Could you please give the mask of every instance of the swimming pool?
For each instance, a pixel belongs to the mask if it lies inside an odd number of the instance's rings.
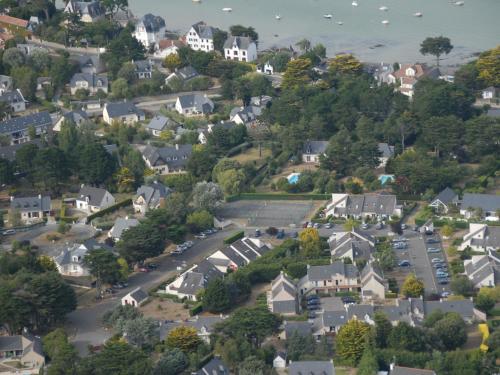
[[[287,178],[288,182],[291,184],[296,184],[298,182],[300,175],[300,173],[291,173]]]

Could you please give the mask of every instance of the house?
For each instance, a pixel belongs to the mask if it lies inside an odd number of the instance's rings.
[[[378,143],[379,159],[379,163],[378,168],[382,168],[386,166],[387,162],[390,158],[394,157],[394,146],[391,146],[386,143]]]
[[[377,263],[373,262],[368,262],[361,272],[360,278],[361,282],[361,295],[364,300],[373,300],[371,299],[384,300],[385,298],[385,294],[388,289],[388,285],[385,281],[383,273],[381,269]]]
[[[180,326],[185,326],[194,328],[196,330],[198,337],[208,344],[210,344],[211,340],[211,336],[214,332],[215,325],[219,323],[224,321],[227,317],[222,315],[212,316],[204,316],[196,315],[195,317],[180,321],[170,321],[160,322],[159,333],[159,337],[160,341],[164,341],[172,330]]]
[[[360,261],[366,262],[372,258],[372,255],[376,241],[374,237],[363,232],[358,229],[354,228],[349,232],[333,232],[327,241],[329,245],[332,259],[342,259],[349,258],[355,264]]]
[[[319,164],[321,155],[324,155],[329,144],[329,141],[306,141],[302,149],[302,161],[305,163],[312,163]]]
[[[11,372],[10,369],[16,369],[23,368],[22,373],[33,374],[38,373],[45,364],[45,355],[42,348],[42,342],[40,337],[29,334],[26,328],[21,335],[5,336],[0,336],[0,362],[4,361],[9,363],[9,366],[2,369],[8,374],[21,373],[16,370]]]
[[[155,115],[146,126],[146,130],[154,136],[159,137],[163,131],[167,130],[174,127],[179,124],[173,120],[169,118],[162,115]]]
[[[487,221],[498,221],[500,218],[500,195],[488,194],[465,193],[460,204],[460,214],[464,216],[467,219],[477,216]]]
[[[237,124],[242,124],[248,126],[252,126],[257,122],[257,118],[263,113],[261,107],[255,106],[247,106],[245,107],[236,107],[231,110],[230,115],[230,121],[231,121]]]
[[[145,114],[143,110],[137,107],[131,102],[124,101],[122,102],[106,103],[104,107],[103,114],[103,119],[107,124],[111,125],[115,121],[121,122],[127,125],[132,125],[137,122],[145,120]]]
[[[78,1],[70,0],[66,5],[64,9],[64,13],[75,14],[79,17],[81,22],[87,23],[91,23],[95,22],[104,18],[105,14],[105,10],[101,5],[100,1],[96,0],[88,2],[82,1]]]
[[[299,281],[298,286],[301,296],[311,292],[316,293],[324,292],[324,293],[344,291],[358,291],[360,287],[359,274],[357,267],[351,264],[346,264],[342,261],[334,261],[330,265],[316,266],[307,265],[307,274]]]
[[[12,162],[15,161],[17,151],[26,145],[31,144],[33,144],[39,148],[39,149],[45,147],[44,143],[39,139],[33,139],[35,140],[25,142],[25,143],[6,146],[0,147],[0,158],[8,160]]]
[[[210,52],[214,50],[214,35],[218,30],[210,26],[203,22],[199,22],[193,25],[192,25],[185,37],[187,45],[194,50],[200,50],[206,52]]]
[[[13,81],[12,77],[4,75],[0,75],[0,95],[3,95],[5,92],[13,90],[12,89],[13,85]]]
[[[137,22],[133,35],[139,42],[141,42],[146,49],[150,49],[151,47],[156,48],[160,40],[164,38],[166,29],[165,21],[162,17],[158,16],[149,13],[145,15]]]
[[[230,373],[227,366],[222,362],[223,361],[219,358],[216,357],[209,361],[202,369],[192,374],[195,375],[229,375]]]
[[[127,218],[129,217],[121,218],[120,217],[115,220],[113,227],[109,230],[108,235],[108,237],[113,239],[115,241],[119,241],[124,231],[136,226],[139,225],[139,221],[137,219],[133,218]]]
[[[124,306],[129,305],[134,307],[138,307],[142,305],[148,298],[148,294],[144,291],[143,291],[141,287],[137,287],[121,299],[121,305]]]
[[[386,375],[437,375],[435,374],[437,373],[432,370],[405,367],[401,366],[397,366],[393,364],[391,364],[389,373]]]
[[[31,44],[22,43],[18,43],[15,47],[27,57],[31,56],[35,52],[40,52],[49,53],[49,49],[45,47],[37,45]]]
[[[43,111],[33,114],[13,118],[0,122],[0,134],[2,134],[9,137],[11,145],[24,143],[30,140],[29,131],[30,127],[34,127],[37,137],[47,133],[52,127],[52,119],[50,115],[47,111]]]
[[[257,65],[257,72],[260,73],[264,74],[273,75],[275,70],[273,65],[268,61],[266,63]]]
[[[473,223],[469,223],[469,232],[464,236],[462,244],[459,246],[459,250],[464,250],[469,247],[474,251],[482,252],[495,251],[500,250],[500,227],[494,226],[488,226],[487,224]]]
[[[142,156],[148,168],[153,169],[156,173],[161,175],[177,173],[184,173],[189,159],[192,153],[192,145],[188,144],[181,145],[177,144],[174,146],[169,146],[158,148],[148,145],[142,149]]]
[[[168,56],[172,54],[177,54],[179,49],[185,45],[183,41],[182,40],[170,39],[161,39],[158,43],[157,49],[156,50],[153,55],[156,58],[160,59],[164,59]]]
[[[328,361],[300,361],[290,362],[289,367],[289,375],[335,375],[335,370],[333,360]]]
[[[284,321],[283,326],[283,330],[281,334],[280,333],[280,338],[284,340],[290,339],[292,336],[297,335],[301,337],[306,337],[311,335],[313,331],[313,327],[312,322],[308,321]]]
[[[430,315],[433,311],[440,310],[444,313],[455,312],[459,314],[466,323],[471,323],[476,320],[483,320],[484,314],[475,309],[472,299],[466,299],[453,301],[448,300],[430,301],[424,301],[424,306],[425,316]]]
[[[134,71],[136,76],[138,80],[147,79],[151,79],[152,77],[153,70],[154,66],[154,63],[150,60],[138,60],[136,61],[132,61],[133,66],[134,64],[135,69]]]
[[[437,79],[440,75],[439,69],[435,68],[430,68],[423,64],[416,64],[405,64],[400,67],[400,69],[388,75],[388,83],[399,86],[395,89],[410,98],[413,98],[416,83],[422,78],[427,77]]]
[[[397,200],[395,195],[387,194],[370,194],[358,195],[340,194],[334,193],[332,196],[332,201],[327,206],[325,210],[325,217],[331,216],[336,217],[363,219],[368,218],[386,219],[392,216],[401,216],[402,212],[402,207],[397,204]]]
[[[115,204],[115,199],[106,189],[82,185],[75,202],[76,208],[91,213],[97,212],[105,208]]]
[[[86,90],[90,95],[94,95],[101,91],[107,94],[108,92],[108,78],[106,74],[82,73],[75,73],[71,79],[70,84],[70,89],[71,95],[76,95],[79,90]]]
[[[229,130],[237,124],[231,121],[221,121],[220,123],[212,124],[208,124],[206,128],[198,128],[198,142],[201,144],[205,144],[209,141],[208,140],[209,135],[213,133],[215,129],[220,129]]]
[[[300,306],[297,288],[295,282],[281,271],[281,273],[271,282],[271,289],[267,294],[268,305],[271,312],[284,315],[292,315],[299,314],[300,310]]]
[[[82,277],[87,276],[90,274],[88,269],[84,262],[84,258],[91,249],[84,244],[80,244],[76,243],[78,244],[65,245],[58,255],[53,258],[55,264],[60,274],[66,276]]]
[[[227,246],[223,249],[217,251],[208,257],[207,260],[213,263],[220,271],[224,273],[228,272],[228,269],[235,270],[248,264],[252,261],[260,257],[271,249],[271,246],[256,238],[251,238],[245,237]]]
[[[344,308],[337,310],[324,310],[317,315],[314,321],[313,326],[313,335],[317,340],[322,336],[330,334],[337,334],[341,327],[345,325],[348,322],[347,315],[345,308]]]
[[[16,198],[11,196],[10,201],[11,199],[10,207],[11,211],[16,211],[20,213],[21,217],[21,221],[26,224],[39,221],[51,215],[51,200],[50,196],[44,196],[40,195],[31,197],[18,197]]]
[[[165,84],[169,84],[170,83],[174,80],[179,80],[182,82],[186,82],[190,80],[199,76],[199,73],[191,66],[187,66],[179,69],[176,69],[175,72],[171,73],[165,80]]]
[[[500,91],[498,88],[491,86],[490,87],[483,89],[481,95],[483,99],[488,100],[494,99],[494,98],[498,97],[498,95]]]
[[[224,44],[224,55],[226,60],[234,60],[244,62],[251,62],[257,59],[257,48],[256,44],[250,37],[242,36],[234,36],[230,35],[227,39]]]
[[[11,91],[7,91],[0,95],[0,102],[4,102],[10,106],[12,112],[16,113],[21,112],[26,110],[26,101],[23,96],[20,90],[18,89]]]
[[[27,30],[28,25],[28,21],[27,21],[23,19],[10,16],[6,14],[1,14],[0,17],[0,26],[8,30],[9,34],[16,34],[16,32],[22,32]]]
[[[104,72],[106,68],[104,63],[99,55],[85,55],[76,57],[76,62],[80,68],[80,72],[86,74],[99,74]]]
[[[454,206],[456,207],[459,202],[459,197],[457,193],[449,187],[447,187],[439,193],[431,202],[429,206],[434,208],[438,213],[448,213],[449,209]]]
[[[388,76],[394,72],[393,64],[390,64],[381,62],[381,63],[374,64],[366,63],[362,65],[364,69],[369,75],[373,76],[379,86],[383,83],[389,83],[389,79]]]
[[[50,77],[43,77],[43,76],[37,78],[36,89],[36,93],[37,97],[44,99],[48,98],[47,97],[48,91],[46,90],[50,90],[52,87],[52,78]]]
[[[119,9],[112,15],[112,19],[122,27],[124,28],[130,23],[134,23],[136,20],[136,18],[130,9],[126,8],[128,9]]]
[[[464,260],[464,265],[465,273],[469,279],[473,282],[475,288],[478,289],[482,287],[495,287],[500,279],[500,265],[499,260],[490,254],[486,255],[477,255],[473,256],[468,260]]]
[[[133,202],[134,212],[144,214],[150,210],[159,208],[162,203],[167,196],[171,193],[171,189],[159,182],[155,181],[147,185],[143,185],[138,188],[135,197],[133,198]]]
[[[187,116],[196,116],[209,114],[213,112],[215,106],[213,102],[209,99],[207,95],[197,94],[186,94],[178,97],[176,101],[175,108],[178,113]]]
[[[73,124],[78,127],[83,124],[89,121],[89,118],[86,112],[82,110],[73,110],[63,114],[59,120],[56,123],[53,128],[53,131],[58,132],[61,130],[61,127],[64,122],[69,122]]]
[[[279,350],[276,354],[276,356],[273,360],[273,368],[278,368],[282,369],[286,368],[287,362],[287,356],[286,352],[280,351]]]

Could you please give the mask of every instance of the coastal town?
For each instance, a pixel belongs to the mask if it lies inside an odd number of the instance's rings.
[[[455,65],[443,65],[443,57],[451,53],[456,42],[444,36],[429,36],[415,49],[433,61],[364,62],[351,53],[328,54],[325,46],[303,38],[288,46],[263,49],[258,31],[250,25],[235,24],[225,30],[202,19],[180,31],[169,29],[169,19],[157,14],[133,15],[126,0],[104,0],[52,2],[11,0],[0,5],[0,374],[97,375],[105,374],[204,375],[488,375],[500,373],[500,45]]]

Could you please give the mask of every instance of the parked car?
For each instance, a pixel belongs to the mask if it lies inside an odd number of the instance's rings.
[[[307,228],[309,223],[307,222],[308,221],[304,222],[302,226],[303,228]]]
[[[308,319],[315,319],[316,317],[316,313],[313,311],[309,311],[308,314]]]
[[[349,304],[356,303],[356,301],[353,297],[347,296],[345,296],[341,298],[342,302],[345,304]]]
[[[146,265],[147,268],[151,270],[154,270],[158,268],[158,264],[154,263],[150,263]]]
[[[260,229],[257,228],[255,231],[255,237],[259,237],[261,236],[261,232]]]
[[[365,230],[369,228],[369,224],[365,223],[364,222],[361,226],[361,228]]]
[[[398,243],[394,243],[393,246],[394,249],[405,249],[407,247],[406,243],[402,242],[396,242]]]
[[[403,223],[402,225],[401,223],[401,229],[403,230],[407,229],[407,225]]]
[[[445,261],[441,258],[434,258],[430,261],[433,263],[442,263]]]
[[[438,278],[438,284],[443,285],[445,285],[449,283],[450,279],[446,277],[442,277],[444,278]]]
[[[437,269],[446,266],[445,263],[433,263],[432,266]]]
[[[308,305],[307,308],[309,311],[319,310],[320,308],[319,304],[312,304],[314,305]]]
[[[315,223],[310,222],[307,224],[307,228],[312,228],[314,224]]]
[[[441,250],[439,248],[435,248],[431,247],[427,249],[427,252],[430,253],[439,253]]]
[[[192,241],[187,241],[183,244],[187,247],[190,248],[194,245],[194,242]]]
[[[280,229],[277,234],[276,237],[278,239],[283,239],[285,237],[285,233],[284,229]]]
[[[449,273],[445,272],[441,272],[439,269],[436,273],[436,275],[438,278],[447,277],[449,276]]]
[[[376,224],[375,228],[376,230],[380,230],[383,229],[384,226],[383,223],[380,222]]]
[[[432,230],[426,230],[425,233],[426,235],[430,235],[429,236],[434,234],[434,231]]]
[[[403,260],[401,261],[397,264],[401,267],[409,267],[411,265],[409,261],[407,260]]]
[[[309,306],[318,305],[320,304],[320,300],[318,299],[311,299],[313,300],[308,300],[307,303],[308,308]]]
[[[16,233],[16,230],[14,229],[10,229],[3,231],[2,234],[5,235],[12,235]]]
[[[298,232],[296,231],[294,231],[291,235],[292,238],[298,238]]]
[[[426,240],[426,243],[431,244],[435,243],[439,243],[440,241],[434,238],[430,238]]]
[[[319,300],[319,296],[317,295],[313,295],[315,294],[311,295],[310,295],[306,297],[307,302],[308,301],[315,300]]]
[[[200,233],[196,235],[195,234],[195,238],[199,239],[203,239],[207,238],[207,235],[204,233]]]
[[[320,223],[314,223],[313,228],[318,229],[322,226],[321,225]]]
[[[331,229],[333,227],[333,223],[329,222],[325,224],[325,228],[327,229]]]
[[[138,272],[148,273],[149,271],[150,270],[146,267],[143,266],[138,269],[140,271]]]

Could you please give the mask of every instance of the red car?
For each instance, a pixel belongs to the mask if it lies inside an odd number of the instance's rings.
[[[139,272],[143,272],[145,273],[149,272],[149,269],[145,267],[141,267],[137,270],[139,270]]]

